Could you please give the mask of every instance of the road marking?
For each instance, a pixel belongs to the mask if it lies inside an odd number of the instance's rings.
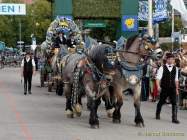
[[[3,95],[5,96],[6,101],[7,101],[10,108],[15,115],[17,121],[21,129],[21,131],[23,134],[26,140],[33,140],[32,137],[32,136],[25,121],[24,121],[22,116],[20,112],[18,111],[17,110],[16,101],[14,97],[10,94],[11,93],[7,91],[7,87],[5,90],[6,90],[6,94],[4,91]],[[5,86],[3,82],[1,80],[0,83],[0,87],[4,87],[5,89]]]

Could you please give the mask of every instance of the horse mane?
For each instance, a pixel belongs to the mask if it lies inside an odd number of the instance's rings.
[[[137,34],[133,36],[132,36],[129,38],[128,39],[126,45],[126,50],[130,49],[130,48],[132,44],[139,35]]]
[[[103,57],[105,54],[105,47],[107,47],[107,45],[103,44],[99,45],[97,45],[91,48],[90,52],[89,50],[89,55],[92,59],[96,59],[103,58]]]
[[[106,52],[107,54],[106,49],[107,47],[111,47],[110,45],[106,44],[100,44],[102,45],[98,45],[91,48],[92,49],[87,52],[89,52],[88,55],[99,70],[101,70],[102,65],[106,63],[106,58],[107,60],[106,56]]]

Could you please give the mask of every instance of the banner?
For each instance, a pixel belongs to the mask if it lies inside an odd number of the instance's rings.
[[[16,4],[4,3],[0,3],[0,15],[26,15],[26,5],[24,4]]]
[[[168,0],[153,0],[153,8],[154,6],[153,10],[154,8],[153,13],[153,23],[156,23],[161,22],[167,19],[168,17],[168,13],[167,8]],[[148,21],[148,11],[149,13],[148,9],[149,11],[148,6],[148,1],[139,1],[139,12],[138,16],[139,20],[146,21]]]
[[[168,17],[167,4],[168,6],[168,0],[153,0],[155,9],[153,15],[154,24],[155,23],[161,22],[167,19]]]
[[[148,20],[148,1],[139,1],[139,11],[138,16],[139,20],[146,21]]]
[[[138,31],[138,16],[134,15],[124,15],[122,18],[122,30],[126,32],[128,31],[132,32],[132,31],[136,32],[134,31]]]

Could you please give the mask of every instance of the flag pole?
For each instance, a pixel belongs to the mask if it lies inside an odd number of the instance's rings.
[[[152,0],[148,0],[148,5],[149,9],[148,7],[149,11],[148,22],[148,33],[152,38],[153,36],[153,24],[152,23],[153,19],[152,6]]]
[[[172,6],[172,35],[171,33],[172,39],[172,51],[173,53],[174,45],[174,37],[173,36],[175,27],[174,29],[174,25],[175,21],[174,12],[174,8]]]
[[[21,46],[22,36],[22,26],[21,19],[19,19],[19,44],[20,42],[19,47],[20,51],[21,50]]]

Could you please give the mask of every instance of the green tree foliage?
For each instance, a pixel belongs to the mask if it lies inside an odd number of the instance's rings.
[[[107,27],[105,28],[92,28],[91,34],[90,35],[95,38],[102,40],[107,36],[112,40],[114,40],[116,39],[116,35],[120,17],[120,1],[122,0],[72,0],[73,4],[73,16],[77,19],[82,18],[80,19],[84,19],[101,20],[107,24]]]
[[[50,23],[52,18],[51,9],[51,1],[47,0],[38,0],[33,3],[34,4],[28,5],[27,6],[27,12],[26,16],[0,16],[0,40],[4,42],[5,42],[8,47],[15,47],[16,45],[16,43],[19,39],[19,24],[21,20],[22,30],[22,39],[25,43],[26,44],[31,44],[31,34],[33,34],[36,36],[37,42],[38,44],[42,43],[45,39],[46,33],[46,31]],[[20,0],[4,0],[1,2],[10,3],[20,3]]]
[[[171,36],[171,31],[172,27],[171,22],[172,24],[171,20],[169,20],[165,22],[160,24],[160,29],[159,27],[160,31],[159,29],[160,35],[160,37],[167,37]],[[177,32],[181,30],[182,30],[183,26],[181,20],[181,18],[179,17],[175,17],[175,32]]]
[[[98,18],[99,17],[105,17],[111,18],[109,17],[115,18],[113,17],[119,18],[120,16],[120,0],[73,0],[73,16],[76,17],[81,17],[85,18],[92,17],[92,18],[94,17]]]

